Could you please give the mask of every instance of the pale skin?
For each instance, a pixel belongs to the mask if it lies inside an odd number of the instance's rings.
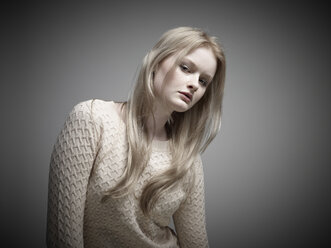
[[[209,47],[199,47],[184,57],[179,64],[175,66],[175,70],[170,71],[175,62],[176,56],[172,55],[162,61],[155,72],[154,79],[154,84],[156,97],[156,101],[154,104],[154,112],[155,124],[151,115],[147,120],[146,126],[149,136],[156,140],[165,141],[167,137],[165,129],[165,125],[170,116],[174,111],[179,112],[185,112],[193,106],[201,99],[215,74],[217,67],[217,61],[213,52]],[[117,108],[119,115],[123,117],[123,115],[120,110],[120,104],[118,103]]]

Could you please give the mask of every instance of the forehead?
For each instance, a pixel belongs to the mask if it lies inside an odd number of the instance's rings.
[[[217,61],[215,56],[211,48],[207,47],[200,47],[195,49],[191,52],[182,58],[185,60],[185,59],[190,60],[187,62],[193,62],[196,67],[203,73],[205,73],[213,77],[216,71],[217,65]]]

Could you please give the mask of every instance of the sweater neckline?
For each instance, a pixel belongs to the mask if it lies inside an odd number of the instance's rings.
[[[155,151],[169,151],[169,145],[170,141],[168,140],[162,141],[164,140],[157,140],[153,139],[152,142],[152,150]],[[112,101],[110,101],[110,102],[112,106],[112,110],[113,110],[115,115],[118,120],[118,125],[123,128],[125,129],[126,127],[126,125],[121,117],[118,113],[115,106],[116,102]]]

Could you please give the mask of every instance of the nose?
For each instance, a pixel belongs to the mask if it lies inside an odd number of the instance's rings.
[[[191,74],[191,76],[188,81],[187,86],[189,89],[195,92],[198,88],[199,86],[199,75]]]

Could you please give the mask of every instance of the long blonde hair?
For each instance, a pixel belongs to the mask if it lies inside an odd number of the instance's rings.
[[[128,146],[128,154],[127,165],[121,179],[116,186],[106,192],[102,200],[103,202],[109,196],[117,198],[127,195],[132,191],[138,179],[149,160],[151,151],[151,142],[144,127],[147,117],[153,115],[153,104],[155,100],[155,91],[153,85],[153,74],[159,64],[168,56],[176,54],[177,58],[174,66],[185,56],[198,47],[206,47],[211,48],[217,60],[217,69],[211,84],[208,87],[203,97],[190,109],[184,113],[174,112],[165,126],[170,143],[170,151],[172,155],[171,167],[163,173],[152,177],[143,190],[140,200],[140,206],[144,214],[148,215],[158,199],[166,190],[171,189],[189,172],[197,156],[204,151],[216,135],[220,128],[223,96],[225,79],[225,58],[223,50],[216,38],[208,35],[200,29],[188,27],[179,27],[168,31],[162,35],[160,39],[150,52],[144,58],[135,87],[125,105],[125,111],[126,127]],[[192,186],[194,182],[194,174],[193,178],[190,182]]]

